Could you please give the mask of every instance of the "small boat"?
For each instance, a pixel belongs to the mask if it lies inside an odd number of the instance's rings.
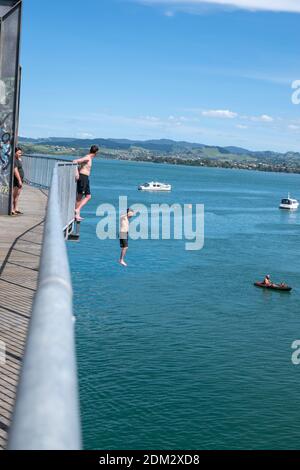
[[[256,282],[254,285],[257,287],[266,289],[280,291],[287,292],[291,292],[292,290],[292,288],[286,285],[279,285],[273,284],[269,286],[265,284],[262,282]]]
[[[152,182],[148,183],[145,183],[141,185],[140,185],[138,189],[141,191],[162,191],[160,192],[172,191],[172,187],[171,185],[157,182]]]
[[[284,199],[283,198],[280,205],[280,209],[289,210],[296,210],[299,208],[299,204],[298,200],[294,199],[291,198],[289,193],[288,198]]]

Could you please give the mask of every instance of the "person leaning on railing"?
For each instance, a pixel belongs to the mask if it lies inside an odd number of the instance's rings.
[[[90,150],[90,153],[83,158],[72,161],[79,166],[79,172],[77,184],[77,199],[75,213],[75,217],[76,221],[80,222],[84,220],[81,216],[81,210],[91,199],[90,181],[90,177],[92,169],[93,161],[96,157],[99,151],[99,147],[97,145],[93,145]]]
[[[22,162],[22,150],[19,146],[15,150],[14,174],[13,195],[13,199],[12,216],[22,215],[22,213],[19,209],[19,206],[18,206],[20,195],[22,191],[24,178],[24,172]]]

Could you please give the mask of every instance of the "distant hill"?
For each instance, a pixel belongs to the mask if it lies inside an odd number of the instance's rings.
[[[19,139],[20,143],[39,145],[57,146],[66,147],[72,147],[77,149],[82,148],[87,148],[94,144],[110,149],[129,149],[133,147],[143,148],[147,150],[167,152],[177,152],[190,150],[209,149],[216,149],[220,154],[242,155],[246,155],[254,157],[271,157],[289,155],[300,156],[300,153],[296,152],[289,152],[285,154],[271,151],[254,151],[234,146],[221,147],[183,141],[174,141],[169,139],[151,140],[142,141],[138,140],[120,139],[106,139],[102,138],[84,139],[61,137],[53,137],[38,139],[20,137]]]
[[[176,150],[197,149],[206,147],[203,144],[184,142],[178,142],[166,139],[142,141],[125,139],[105,139],[101,138],[89,139],[83,139],[61,138],[54,137],[39,139],[33,139],[21,137],[19,139],[20,143],[32,143],[36,145],[47,145],[68,146],[76,148],[86,148],[94,144],[107,148],[120,149],[128,149],[132,147],[140,147],[149,150],[169,152]]]
[[[35,139],[20,137],[19,141],[27,153],[46,154],[61,156],[66,155],[81,155],[87,152],[92,144],[100,145],[101,149],[101,154],[103,158],[138,161],[151,161],[159,163],[168,162],[166,163],[212,166],[232,167],[236,168],[259,169],[269,171],[300,172],[300,152],[281,153],[272,151],[254,151],[235,146],[221,147],[183,141],[174,141],[169,139],[151,140],[144,141],[124,139],[106,139],[102,138],[82,139],[55,137]]]
[[[228,147],[225,147],[230,153],[243,155],[244,154],[249,154],[254,153],[251,151],[243,148],[232,146]]]

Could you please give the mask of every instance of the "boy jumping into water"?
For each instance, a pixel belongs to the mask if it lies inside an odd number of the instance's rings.
[[[128,249],[129,229],[129,224],[130,220],[135,214],[133,210],[132,209],[128,209],[126,215],[122,215],[120,219],[120,237],[121,255],[120,260],[119,262],[122,266],[127,267],[127,263],[125,261],[125,257],[127,253]]]
[[[99,146],[93,145],[90,150],[90,153],[85,157],[72,162],[80,166],[79,173],[79,178],[77,184],[77,200],[75,214],[76,221],[80,222],[80,221],[84,220],[81,216],[81,209],[92,199],[90,188],[90,182],[89,180],[91,173],[93,161],[99,151]]]

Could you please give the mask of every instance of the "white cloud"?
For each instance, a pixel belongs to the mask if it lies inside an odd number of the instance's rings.
[[[160,120],[160,118],[155,116],[148,116],[150,115],[143,117],[141,118],[147,121],[154,122],[159,122]]]
[[[300,126],[299,125],[291,124],[287,127],[291,130],[296,131],[300,130]]]
[[[279,121],[279,118],[275,118],[267,114],[257,115],[249,115],[239,114],[235,112],[229,110],[217,109],[205,110],[197,108],[186,108],[185,111],[192,114],[201,115],[204,117],[226,119],[238,119],[242,121],[242,122],[235,127],[240,126],[240,128],[245,128],[246,124],[243,124],[243,121],[253,122],[262,123],[271,123],[275,121]]]
[[[236,127],[239,129],[244,129],[242,130],[248,129],[248,126],[240,124],[239,123]]]
[[[255,122],[262,122],[269,123],[274,121],[274,118],[266,114],[262,114],[264,115],[251,117],[251,120]]]
[[[268,115],[262,115],[260,118],[261,121],[264,122],[273,122],[274,120],[274,118]]]
[[[95,137],[94,135],[86,132],[77,132],[76,137],[80,139],[91,139]]]
[[[228,119],[233,119],[237,117],[238,115],[238,114],[229,110],[205,110],[207,111],[202,111],[202,115],[205,117],[219,118]]]
[[[272,116],[265,114],[261,114],[263,115],[253,116],[249,116],[245,115],[241,116],[240,115],[241,119],[248,121],[266,123],[271,123],[275,121],[275,117],[274,119]],[[279,120],[279,118],[276,118],[276,120]]]
[[[233,7],[241,9],[256,11],[258,10],[263,11],[285,12],[300,13],[300,4],[299,0],[138,0],[140,3],[158,5],[178,7],[185,7],[209,5],[219,5],[225,7]]]
[[[173,17],[174,16],[174,12],[172,10],[169,10],[165,11],[165,16],[169,17]]]

